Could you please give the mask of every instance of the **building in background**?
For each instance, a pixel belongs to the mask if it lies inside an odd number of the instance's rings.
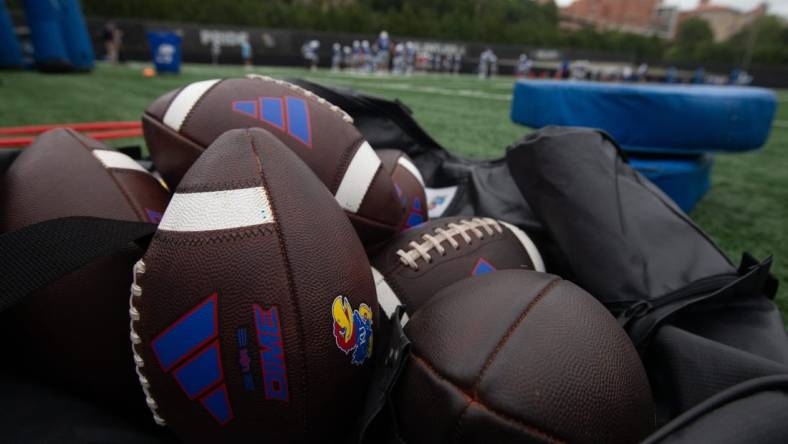
[[[643,35],[655,35],[668,38],[674,34],[678,15],[678,8],[664,5],[662,0],[577,0],[560,10],[560,26],[565,29],[570,29],[574,30],[589,26],[601,31],[615,30]]]
[[[724,41],[757,19],[766,15],[767,11],[767,4],[764,2],[752,10],[748,11],[742,11],[726,6],[712,4],[709,0],[700,0],[698,5],[695,9],[681,12],[678,18],[679,23],[692,17],[698,17],[707,21],[711,28],[716,42]]]

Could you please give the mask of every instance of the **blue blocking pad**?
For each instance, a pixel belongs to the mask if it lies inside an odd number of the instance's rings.
[[[710,187],[710,176],[713,164],[713,157],[709,154],[680,159],[646,159],[630,158],[628,164],[650,180],[675,201],[681,209],[687,213],[691,211],[699,200],[703,197]]]
[[[777,95],[769,89],[749,87],[694,85],[658,85],[538,80],[522,80],[515,84],[511,112],[511,121],[535,128],[551,125],[588,127],[601,129],[611,134],[628,152],[701,153],[712,151],[745,151],[760,148],[767,140],[777,106]]]

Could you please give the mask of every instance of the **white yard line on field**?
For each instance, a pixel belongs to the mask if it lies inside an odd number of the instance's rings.
[[[788,120],[774,120],[773,122],[773,126],[779,128],[784,129],[788,129]]]

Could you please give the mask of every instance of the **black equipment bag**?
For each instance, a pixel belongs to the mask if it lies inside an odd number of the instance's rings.
[[[692,444],[702,442],[712,442],[722,444],[752,443],[767,444],[786,443],[786,425],[788,421],[788,376],[780,375],[752,379],[719,393],[690,409],[645,439],[644,444]]]
[[[625,327],[644,359],[657,404],[659,425],[694,411],[709,400],[763,377],[788,378],[788,336],[774,299],[778,281],[769,273],[772,258],[759,262],[745,253],[738,268],[674,202],[647,179],[628,166],[627,159],[614,140],[604,132],[590,129],[550,127],[535,131],[509,147],[503,160],[466,160],[445,150],[414,121],[408,109],[400,103],[342,88],[331,88],[300,80],[294,81],[346,110],[354,118],[355,124],[373,147],[401,149],[416,162],[428,187],[458,187],[454,199],[442,215],[478,215],[502,219],[524,228],[537,244],[550,271],[576,282],[604,303]],[[703,428],[703,441],[732,438],[729,442],[748,441],[757,434],[760,422],[738,423],[742,433],[731,434],[724,428]],[[725,407],[742,415],[758,414],[770,422],[767,404],[760,408],[760,397],[750,402],[734,402]],[[775,417],[769,429],[773,436],[788,436],[788,423]],[[661,442],[670,442],[670,425],[653,435]]]

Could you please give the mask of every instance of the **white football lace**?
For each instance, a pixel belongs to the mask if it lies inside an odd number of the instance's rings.
[[[337,106],[332,104],[323,98],[297,85],[281,80],[258,74],[247,74],[245,78],[252,79],[258,79],[264,81],[269,81],[289,88],[302,94],[311,99],[315,100],[319,103],[328,107],[332,111],[339,114],[345,122],[352,124],[354,122],[351,116],[343,110]]]
[[[145,273],[145,263],[140,259],[134,266],[133,271],[133,282],[131,286],[131,291],[129,303],[130,327],[130,337],[135,367],[141,386],[146,398],[146,402],[153,415],[153,419],[157,424],[162,426],[166,425],[166,421],[157,413],[158,406],[151,394],[150,389],[150,383],[144,375],[142,369],[145,363],[141,355],[137,352],[136,347],[141,343],[141,339],[135,330],[135,323],[140,320],[140,313],[136,308],[134,303],[136,298],[142,297],[143,289],[137,282],[138,276]]]
[[[490,218],[474,218],[469,220],[461,220],[457,223],[448,223],[447,228],[441,227],[433,229],[434,234],[426,233],[421,236],[423,242],[412,241],[407,245],[411,248],[407,250],[401,249],[396,252],[403,264],[415,270],[419,268],[417,260],[422,259],[428,263],[432,262],[431,252],[433,249],[442,256],[446,254],[446,250],[442,243],[447,241],[454,250],[460,250],[460,244],[454,237],[460,235],[466,244],[471,245],[473,238],[470,233],[480,240],[484,239],[485,232],[489,237],[504,231],[497,220]]]

